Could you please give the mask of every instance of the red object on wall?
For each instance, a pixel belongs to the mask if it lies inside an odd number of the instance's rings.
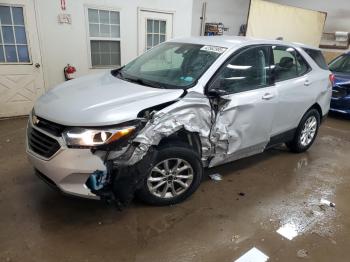
[[[70,65],[71,64],[67,64],[67,65],[64,69],[64,74],[66,82],[68,80],[74,79],[75,78],[71,75],[74,74],[76,72],[76,68],[75,67]]]
[[[60,0],[61,4],[61,10],[64,10],[62,11],[66,10],[66,0]]]

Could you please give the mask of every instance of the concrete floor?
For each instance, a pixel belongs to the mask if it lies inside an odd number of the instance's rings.
[[[297,261],[302,258],[311,261],[349,261],[350,231],[350,121],[338,118],[328,118],[321,128],[320,133],[314,145],[306,154],[291,154],[283,147],[271,150],[260,155],[241,160],[207,171],[208,174],[218,172],[223,175],[223,181],[217,182],[206,179],[196,193],[184,203],[175,206],[163,207],[151,207],[135,202],[126,210],[119,212],[113,207],[100,202],[65,197],[54,191],[33,175],[33,171],[26,158],[25,151],[25,131],[26,119],[0,121],[0,261],[178,261],[234,261],[255,246],[270,258],[270,261]],[[298,234],[294,239],[288,240],[275,231],[287,224],[293,224]],[[336,203],[336,207],[320,205],[321,197]]]

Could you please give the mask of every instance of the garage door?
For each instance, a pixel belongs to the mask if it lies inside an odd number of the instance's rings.
[[[36,25],[34,6],[33,0],[2,0],[0,3],[0,117],[7,117],[25,115],[30,111],[36,98],[44,92],[44,85],[39,46],[38,35]]]

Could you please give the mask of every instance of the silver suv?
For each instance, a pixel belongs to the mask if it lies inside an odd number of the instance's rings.
[[[112,200],[122,205],[127,204],[135,194],[143,201],[156,205],[174,204],[184,200],[197,189],[202,179],[203,168],[215,166],[262,152],[272,146],[283,143],[293,152],[302,152],[308,149],[314,141],[322,119],[328,112],[331,98],[332,74],[327,68],[320,50],[299,44],[237,37],[195,37],[165,42],[152,49],[121,68],[97,75],[91,75],[63,83],[48,92],[38,99],[30,115],[28,126],[27,152],[37,174],[51,185],[66,193],[87,198]],[[309,56],[310,51],[318,53],[318,60]]]

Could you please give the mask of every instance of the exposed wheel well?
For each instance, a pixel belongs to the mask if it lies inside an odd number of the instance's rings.
[[[165,144],[178,141],[182,142],[186,144],[201,156],[201,142],[198,133],[196,133],[190,132],[184,129],[182,129],[178,131],[169,136],[162,139],[158,145],[158,146],[162,146]]]
[[[310,107],[307,111],[309,111],[311,109],[316,109],[320,115],[320,119],[324,118],[323,117],[322,109],[321,108],[319,104],[317,103],[316,103]]]

